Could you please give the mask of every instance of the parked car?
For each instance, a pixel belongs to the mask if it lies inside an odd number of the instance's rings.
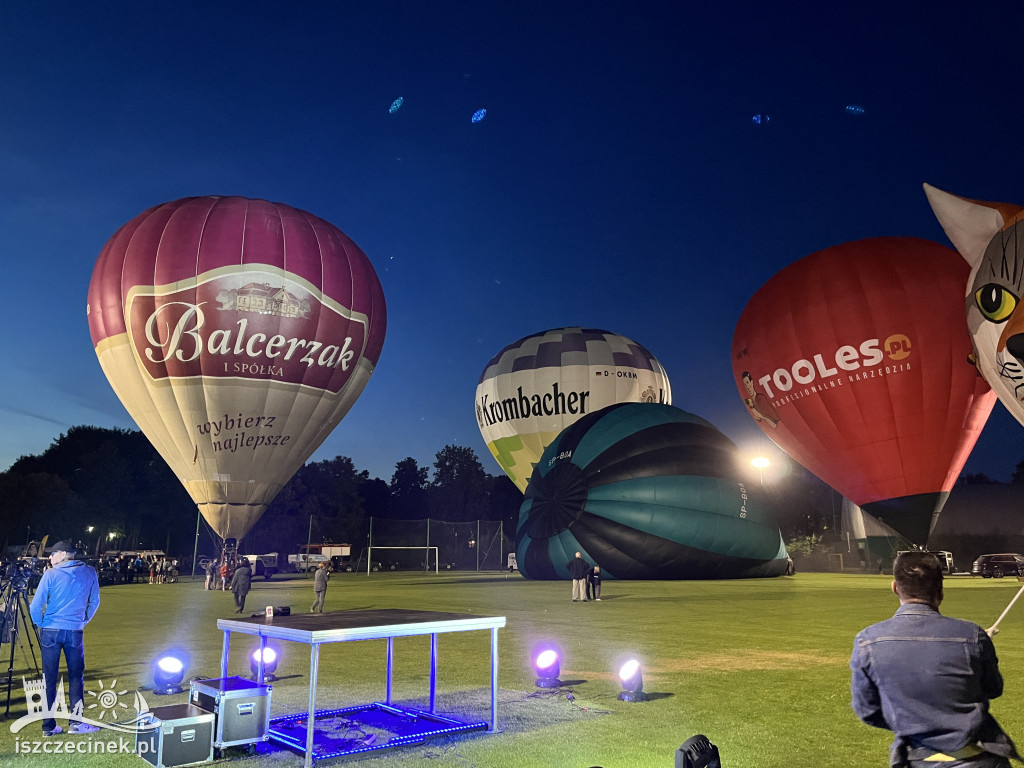
[[[354,571],[354,565],[348,556],[335,555],[330,558],[330,567],[335,572],[346,572],[350,573]]]
[[[955,572],[954,562],[952,553],[948,551],[928,550],[898,550],[897,555],[913,551],[926,551],[930,554],[934,555],[939,561],[944,573],[951,574]]]
[[[982,554],[972,565],[972,575],[979,575],[985,578],[1000,578],[1006,575],[1016,576],[1024,572],[1024,555],[1017,553],[999,553],[995,554]]]

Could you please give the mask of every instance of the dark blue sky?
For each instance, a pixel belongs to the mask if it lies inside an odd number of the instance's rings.
[[[710,420],[744,448],[779,456],[746,414],[732,380],[728,348],[745,302],[774,272],[810,252],[860,237],[906,234],[948,243],[921,190],[922,181],[971,198],[1024,203],[1018,31],[1024,27],[1020,3],[900,3],[842,10],[823,4],[724,3],[711,10],[676,2],[374,2],[365,3],[174,2],[4,3],[0,8],[0,244],[6,291],[0,310],[0,470],[20,455],[38,453],[73,424],[133,427],[95,360],[85,318],[86,293],[95,257],[116,228],[146,208],[181,197],[210,194],[267,198],[308,210],[340,227],[363,248],[381,275],[390,323],[379,367],[357,404],[314,458],[346,455],[385,481],[406,455],[427,466],[445,443],[471,446],[490,473],[501,473],[478,433],[472,404],[477,380],[488,360],[510,342],[549,328],[580,324],[621,333],[645,345],[668,369],[676,405]],[[1024,454],[1021,429],[999,404],[967,468],[1005,481]],[[405,104],[392,116],[387,107],[400,95]],[[469,117],[482,107],[488,116],[474,125]],[[847,104],[863,105],[864,115],[849,115]]]

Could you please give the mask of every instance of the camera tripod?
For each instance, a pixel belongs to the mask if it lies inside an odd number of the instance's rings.
[[[32,639],[39,641],[36,628],[29,621],[30,611],[27,595],[28,581],[32,570],[29,564],[16,561],[9,566],[6,580],[0,584],[0,648],[5,642],[10,645],[9,663],[6,680],[6,706],[4,718],[9,717],[10,711],[16,646],[23,648],[22,629],[27,640],[32,660],[32,665],[38,676],[40,669]]]

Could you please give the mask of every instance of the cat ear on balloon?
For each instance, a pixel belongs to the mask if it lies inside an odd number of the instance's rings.
[[[1009,223],[1013,223],[1024,210],[1014,204],[979,201],[950,194],[925,183],[923,187],[932,209],[950,241],[973,268],[980,262],[992,238]]]

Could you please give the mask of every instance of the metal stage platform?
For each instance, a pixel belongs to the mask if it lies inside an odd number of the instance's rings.
[[[304,713],[271,717],[269,735],[271,741],[304,754],[304,767],[310,768],[319,760],[418,743],[432,736],[474,730],[497,731],[497,685],[498,665],[497,630],[506,624],[506,617],[395,609],[384,609],[218,620],[217,625],[224,633],[220,677],[227,677],[231,634],[235,632],[259,636],[261,651],[270,639],[310,645],[309,705]],[[491,630],[491,708],[489,721],[464,722],[436,713],[437,663],[437,636],[442,633],[483,630]],[[316,709],[320,645],[370,639],[387,639],[385,701],[339,709]],[[394,637],[431,635],[429,708],[425,711],[396,707],[392,700]],[[258,682],[264,682],[261,668],[258,672]]]

